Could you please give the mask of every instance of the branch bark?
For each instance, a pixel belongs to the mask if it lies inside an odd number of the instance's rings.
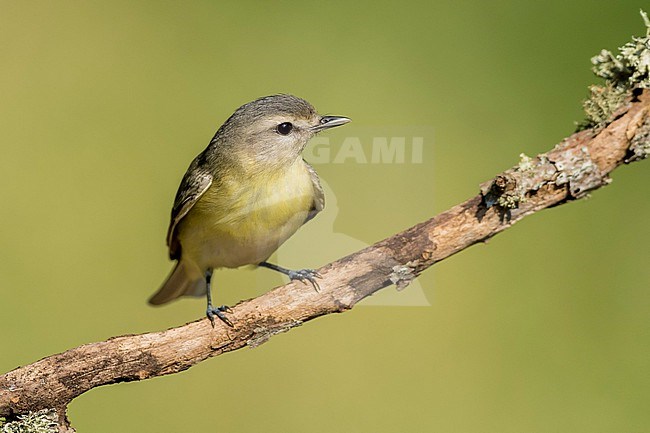
[[[65,408],[74,398],[93,388],[112,383],[134,381],[180,372],[206,359],[247,346],[258,346],[271,337],[322,315],[347,311],[362,299],[391,284],[404,285],[432,265],[476,243],[481,242],[508,228],[526,216],[543,209],[581,198],[591,191],[609,183],[608,174],[619,165],[647,157],[650,146],[650,91],[637,92],[619,111],[608,126],[597,130],[587,130],[571,135],[548,152],[531,159],[523,156],[519,164],[482,185],[480,194],[426,221],[321,268],[321,292],[317,293],[308,285],[293,282],[276,288],[257,298],[241,302],[233,308],[231,317],[235,327],[230,328],[217,321],[214,329],[205,318],[166,331],[115,337],[105,341],[87,344],[16,369],[0,376],[0,416],[12,416],[42,409],[56,409],[65,425]]]

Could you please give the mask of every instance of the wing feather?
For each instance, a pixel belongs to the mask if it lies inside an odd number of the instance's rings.
[[[178,224],[182,219],[192,208],[213,182],[213,176],[207,171],[199,166],[198,160],[194,160],[182,180],[176,195],[171,215],[171,219],[167,235],[167,244],[169,248],[169,255],[171,259],[180,259],[180,245],[176,237],[176,228]]]
[[[309,172],[314,190],[314,195],[312,205],[307,217],[305,223],[315,217],[318,213],[324,209],[325,203],[325,199],[324,192],[321,186],[319,178],[314,168],[310,164],[305,161],[305,163]]]

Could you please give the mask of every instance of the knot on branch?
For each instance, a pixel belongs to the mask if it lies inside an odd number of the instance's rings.
[[[535,158],[531,158],[522,153],[519,164],[511,169],[497,176],[492,180],[482,184],[480,188],[484,207],[488,209],[496,205],[503,210],[517,209],[520,204],[525,202],[529,196],[537,191],[544,185],[552,181],[558,171],[554,164],[550,161],[546,155],[539,155]]]

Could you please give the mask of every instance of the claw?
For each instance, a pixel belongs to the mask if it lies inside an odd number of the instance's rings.
[[[234,327],[233,323],[227,318],[224,312],[233,312],[228,306],[213,307],[209,306],[206,312],[206,315],[211,322],[213,329],[215,325],[214,317],[217,317],[227,325],[230,327]]]
[[[305,280],[309,281],[312,285],[316,292],[320,292],[320,287],[315,278],[323,278],[319,273],[312,269],[303,269],[296,271],[289,271],[288,275],[291,280],[298,280],[304,283]]]
[[[320,292],[320,287],[315,278],[322,278],[322,276],[316,271],[312,269],[304,269],[296,271],[284,268],[280,266],[269,263],[265,261],[259,263],[259,266],[263,266],[276,271],[284,274],[288,276],[292,280],[298,280],[303,282],[306,280],[310,282],[314,288],[316,292]]]

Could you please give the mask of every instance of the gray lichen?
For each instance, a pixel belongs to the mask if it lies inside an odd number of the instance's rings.
[[[389,279],[396,287],[398,291],[405,289],[412,281],[417,276],[416,271],[417,265],[418,265],[417,261],[410,261],[403,265],[397,265],[392,267],[392,271],[389,277]]]
[[[594,74],[605,80],[605,84],[590,86],[590,96],[583,104],[586,116],[585,120],[578,124],[579,130],[595,127],[601,127],[611,121],[612,116],[630,94],[633,88],[650,88],[650,20],[645,12],[641,10],[640,12],[646,27],[646,35],[642,37],[632,37],[632,41],[619,48],[619,54],[614,54],[607,50],[603,50],[591,59]]]
[[[631,90],[623,86],[615,86],[608,82],[605,86],[593,85],[589,87],[590,97],[582,103],[586,115],[586,119],[577,125],[579,130],[586,129],[592,127],[600,127],[606,125],[611,118],[613,114],[624,102]]]
[[[571,196],[576,199],[586,196],[588,192],[609,182],[608,178],[602,174],[598,167],[593,161],[586,147],[570,149],[567,157],[560,161],[553,161],[558,172],[555,178],[555,184],[560,186],[568,183]]]
[[[0,423],[0,431],[3,433],[58,433],[57,412],[52,409],[45,409],[35,412],[30,412],[26,414],[18,416],[16,420],[8,422]]]

